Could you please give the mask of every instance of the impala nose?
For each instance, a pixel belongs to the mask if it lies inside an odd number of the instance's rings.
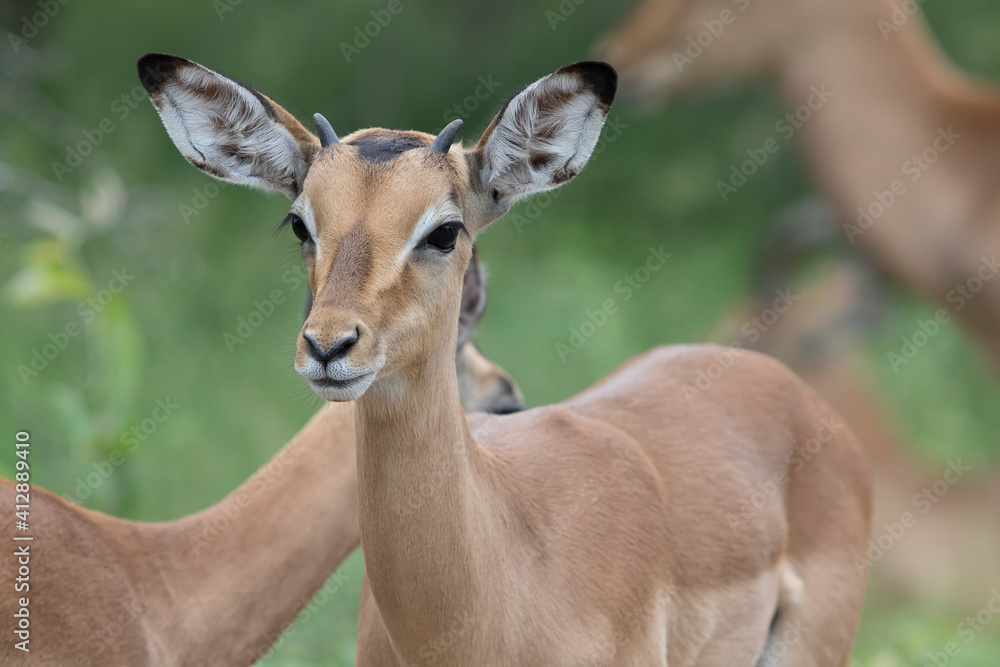
[[[313,357],[322,362],[328,362],[333,361],[345,355],[357,341],[359,337],[359,331],[357,327],[350,334],[339,338],[330,343],[320,336],[315,337],[308,332],[303,332],[303,336],[309,344],[311,353]]]

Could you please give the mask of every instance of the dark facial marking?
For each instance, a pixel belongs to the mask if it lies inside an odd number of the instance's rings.
[[[373,262],[372,244],[362,220],[358,220],[356,224],[341,240],[325,289],[321,289],[320,299],[325,305],[336,304],[349,307],[356,306],[355,297],[363,290],[371,275]]]
[[[346,143],[357,148],[361,160],[373,163],[384,163],[395,159],[407,151],[428,146],[421,138],[400,133],[386,132],[372,132]]]

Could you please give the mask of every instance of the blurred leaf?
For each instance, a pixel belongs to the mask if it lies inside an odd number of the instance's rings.
[[[118,447],[121,434],[125,429],[132,412],[140,385],[140,380],[145,364],[142,340],[125,295],[116,295],[95,320],[96,326],[93,337],[97,371],[96,378],[105,401],[105,407],[101,422],[102,451],[109,451]]]
[[[78,463],[88,461],[94,457],[95,423],[92,412],[87,405],[85,394],[81,388],[61,383],[50,387],[48,394],[48,404],[56,419],[63,424],[65,431],[69,436],[70,445],[69,452],[72,460]]]
[[[83,236],[85,228],[83,220],[75,214],[51,202],[41,199],[30,199],[25,209],[25,219],[31,226],[78,245]]]
[[[120,221],[127,205],[127,195],[124,183],[116,170],[106,167],[97,171],[90,188],[80,193],[80,201],[84,219],[96,228],[105,229],[111,227]]]
[[[78,302],[91,293],[93,287],[89,279],[71,258],[72,254],[67,242],[57,237],[43,239],[30,243],[24,252],[23,268],[10,278],[3,289],[5,299],[18,306],[37,306],[60,302]]]
[[[375,125],[429,130],[443,125],[453,106],[460,106],[471,141],[512,91],[561,64],[581,59],[600,34],[629,8],[618,2],[581,2],[555,32],[543,14],[560,2],[484,2],[413,3],[349,63],[341,50],[385,3],[256,3],[224,2],[128,3],[94,0],[84,10],[70,2],[20,53],[0,52],[0,232],[19,231],[0,245],[0,296],[20,307],[79,302],[95,294],[112,268],[142,269],[142,278],[113,300],[37,378],[8,374],[0,417],[35,429],[46,444],[33,452],[39,484],[66,494],[151,410],[156,398],[170,395],[185,408],[156,435],[155,446],[140,447],[89,502],[132,519],[170,519],[204,508],[243,481],[312,414],[289,358],[306,287],[289,271],[301,261],[290,234],[274,239],[266,231],[288,212],[285,202],[238,188],[219,188],[179,157],[135,77],[135,56],[155,48],[184,54],[256,85],[302,118],[323,110],[341,133]],[[560,399],[590,384],[629,357],[660,343],[698,341],[751,290],[759,250],[773,239],[775,214],[812,188],[797,145],[790,143],[729,203],[721,201],[715,184],[746,151],[767,137],[785,110],[770,85],[760,81],[706,98],[678,101],[646,117],[616,102],[625,129],[563,195],[524,203],[512,215],[539,209],[527,227],[501,221],[482,242],[481,251],[491,262],[490,307],[479,336],[484,351],[513,374],[534,403]],[[913,362],[894,374],[885,358],[930,310],[892,294],[885,321],[872,342],[871,363],[903,425],[926,456],[1000,459],[1000,385],[959,326],[948,326]],[[859,666],[923,665],[952,638],[964,614],[871,596],[855,653]],[[363,557],[358,551],[346,566],[354,578],[264,662],[274,667],[353,664]],[[923,4],[946,50],[975,71],[1000,75],[1000,5],[994,0],[958,0]],[[614,292],[616,282],[643,262],[647,246],[663,246],[674,257],[565,365],[553,349]],[[52,311],[5,308],[0,353],[6,368],[28,364],[53,327],[66,323],[64,306]],[[278,289],[286,300],[242,345],[230,352],[222,337]],[[949,663],[953,667],[1000,666],[995,623]],[[93,148],[59,183],[52,169],[87,140]],[[16,2],[7,10],[13,26],[36,10],[36,2]],[[484,98],[478,96],[479,76],[501,84]],[[48,241],[25,245],[39,229]],[[182,206],[198,211],[187,225]]]

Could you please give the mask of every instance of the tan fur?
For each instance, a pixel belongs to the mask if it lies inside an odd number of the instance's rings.
[[[1000,478],[992,471],[976,470],[968,473],[924,514],[912,499],[941,478],[948,464],[930,464],[919,459],[916,445],[905,438],[905,431],[878,386],[866,356],[865,338],[879,312],[878,296],[881,286],[855,261],[839,260],[811,272],[809,280],[794,282],[786,272],[773,277],[783,285],[792,284],[800,300],[750,344],[754,349],[779,358],[821,395],[851,427],[864,446],[875,477],[875,540],[907,512],[917,520],[887,551],[873,552],[878,561],[873,565],[872,580],[890,589],[896,599],[976,609],[981,605],[982,591],[1000,583],[1000,543],[995,508],[1000,506]],[[738,306],[713,333],[711,339],[722,341],[746,340],[740,325],[772,305],[774,291],[765,291],[766,297]]]
[[[863,599],[865,573],[851,559],[864,559],[871,514],[870,477],[851,433],[816,395],[776,362],[750,353],[734,354],[731,367],[700,400],[690,404],[683,391],[722,351],[711,348],[666,348],[640,357],[584,393],[561,404],[510,416],[466,419],[459,408],[451,354],[463,266],[472,246],[462,237],[453,255],[395,263],[417,220],[429,206],[458,192],[467,226],[475,233],[492,220],[476,214],[485,208],[459,158],[476,165],[477,156],[453,147],[449,161],[415,150],[377,168],[357,160],[350,146],[337,145],[317,155],[304,186],[318,225],[318,259],[309,263],[314,291],[351,294],[330,308],[315,308],[304,328],[365,332],[349,356],[359,368],[384,361],[373,384],[357,402],[360,522],[367,569],[359,630],[358,665],[473,664],[751,665],[762,650],[789,568],[803,583],[802,597],[781,610],[780,628],[804,619],[809,629],[790,664],[846,666]],[[725,519],[776,473],[788,473],[790,480],[754,519],[735,529]],[[356,266],[344,284],[338,278],[338,249],[361,229],[367,238],[364,268]],[[823,430],[824,419],[837,425],[821,447],[801,467],[787,462]],[[746,606],[742,613],[732,612],[736,599]],[[299,356],[309,355],[300,337]]]
[[[320,410],[300,432],[247,482],[211,508],[179,520],[162,523],[131,522],[78,507],[35,485],[31,493],[32,554],[29,597],[31,617],[30,655],[16,650],[8,640],[0,644],[0,663],[62,667],[91,665],[104,667],[250,665],[264,655],[332,573],[359,544],[353,404],[330,404]],[[519,390],[508,375],[467,342],[459,351],[464,402],[470,410],[516,410],[524,407]],[[11,548],[1,560],[0,585],[10,592],[16,567]],[[15,595],[0,596],[0,615],[11,619],[18,601]],[[14,484],[0,479],[0,501],[14,506]],[[7,515],[2,532],[9,545],[15,532],[13,515]]]
[[[352,404],[325,406],[276,456],[247,482],[214,507],[176,521],[156,523],[129,522],[76,506],[36,486],[32,490],[31,525],[33,534],[30,590],[31,630],[30,655],[14,650],[9,640],[0,645],[0,663],[25,665],[137,667],[144,665],[251,665],[264,653],[339,564],[359,544]],[[5,549],[0,585],[12,590],[10,551]],[[0,483],[0,499],[13,505],[13,485],[5,480]],[[15,603],[9,594],[0,598],[1,614],[11,618]],[[13,517],[8,515],[2,532],[9,544],[14,531]]]
[[[519,389],[502,369],[486,359],[474,345],[469,344],[461,347],[456,361],[458,372],[459,390],[463,396],[473,396],[477,397],[473,402],[465,401],[466,412],[494,412],[503,413],[520,410],[525,403]],[[490,405],[492,409],[485,410],[484,405]]]
[[[399,218],[414,222],[437,199],[448,200],[455,182],[454,170],[461,168],[464,177],[464,165],[456,162],[449,164],[444,157],[429,156],[426,151],[411,150],[385,166],[362,162],[350,142],[376,130],[367,130],[344,138],[343,143],[322,152],[310,169],[305,185],[312,209],[329,222],[321,226],[316,244],[320,256],[307,250],[305,255],[316,305],[302,330],[325,342],[337,340],[359,326],[361,337],[352,352],[352,357],[374,358],[383,352],[362,318],[345,319],[344,313],[358,313],[377,320],[383,315],[399,315],[408,299],[387,290],[398,278],[411,294],[416,294],[418,275],[404,265],[401,276],[395,262],[410,237],[390,238],[379,231]],[[303,363],[308,359],[309,345],[299,336],[295,363]],[[421,319],[397,316],[400,328],[419,326]],[[427,143],[434,137],[422,135]]]
[[[262,656],[359,541],[353,405],[331,405],[322,409],[273,459],[223,501],[202,512],[171,522],[145,523],[122,520],[76,506],[37,486],[31,489],[32,554],[30,587],[31,653],[17,651],[11,642],[0,643],[0,660],[3,664],[141,666],[251,665]],[[514,381],[468,342],[484,311],[485,283],[476,257],[467,266],[471,306],[455,316],[463,335],[455,357],[463,384],[461,400],[468,410],[510,411],[523,408],[523,399]],[[155,56],[140,61],[139,73],[156,104],[163,104],[162,81],[180,59]],[[296,139],[307,161],[319,150],[319,141],[281,107],[264,97],[280,124]],[[0,585],[11,591],[16,563],[10,549],[1,560]],[[0,596],[0,615],[12,619],[18,597]],[[14,505],[13,482],[0,479],[0,501]],[[2,535],[13,545],[14,516],[5,518]],[[206,86],[205,96],[226,99],[227,92],[217,86]],[[252,159],[245,146],[233,151]],[[196,164],[215,174],[214,165]]]
[[[1000,204],[994,184],[1000,145],[1000,93],[957,72],[941,53],[919,11],[896,32],[881,33],[899,3],[888,0],[753,0],[743,12],[733,3],[715,3],[692,0],[644,0],[602,43],[603,54],[620,69],[624,88],[643,99],[704,88],[755,74],[771,75],[790,109],[806,103],[814,86],[824,85],[834,96],[795,134],[818,186],[837,209],[842,222],[857,225],[859,207],[868,208],[897,178],[908,188],[867,231],[854,239],[890,276],[936,302],[975,336],[996,366],[1000,365],[1000,276],[986,281],[982,290],[959,310],[948,298],[950,292],[976,275],[984,257],[991,258],[1000,250]],[[703,21],[718,19],[721,9],[730,9],[736,18],[693,63],[680,72],[671,57],[687,48],[687,38],[704,30]],[[950,127],[961,136],[915,183],[901,171],[904,163],[933,145],[938,130]]]
[[[550,189],[577,175],[593,151],[616,88],[616,74],[604,63],[575,63],[537,81],[512,98],[473,150],[454,145],[446,155],[431,151],[431,136],[376,129],[353,134],[315,154],[291,212],[313,219],[315,230],[303,247],[315,300],[297,345],[296,368],[320,391],[342,400],[355,395],[359,523],[367,568],[360,613],[357,665],[400,665],[753,665],[769,643],[769,625],[777,610],[777,631],[805,622],[809,629],[789,655],[794,665],[846,666],[864,595],[864,554],[870,526],[872,488],[863,455],[850,433],[820,399],[779,363],[754,353],[729,353],[727,369],[699,399],[685,391],[726,352],[713,347],[665,348],[642,355],[586,391],[562,403],[504,417],[464,417],[454,365],[463,280],[475,237],[522,195]],[[465,225],[450,252],[420,244],[422,222]],[[753,517],[735,524],[727,520],[775,475],[784,479]],[[347,351],[322,366],[304,336],[324,337],[324,346],[357,335]],[[362,143],[393,138],[417,146],[386,159],[368,159]],[[206,150],[216,151],[231,129],[200,135]],[[223,114],[227,111],[194,99],[195,113]],[[239,162],[224,176],[248,181]],[[802,581],[801,599],[788,594],[792,580]],[[282,190],[285,181],[276,177],[267,186]],[[160,56],[185,69],[191,62]]]

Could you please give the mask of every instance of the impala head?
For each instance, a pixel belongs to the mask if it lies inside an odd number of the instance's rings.
[[[671,94],[759,74],[778,64],[782,50],[811,37],[810,32],[816,22],[803,20],[806,13],[821,15],[839,3],[822,0],[641,0],[620,24],[601,39],[597,46],[598,53],[620,72],[623,94],[640,102],[656,101]]]
[[[486,299],[485,272],[474,247],[473,254],[463,280],[461,312],[459,317],[456,365],[460,397],[463,409],[466,413],[481,412],[499,414],[507,414],[523,410],[526,405],[522,392],[514,380],[504,369],[484,355],[472,341],[473,336],[485,311]],[[312,310],[312,297],[309,293],[305,310],[305,318]]]
[[[604,63],[578,63],[564,67],[521,90],[505,104],[475,147],[467,149],[453,143],[462,121],[455,121],[436,136],[418,132],[367,129],[340,139],[322,116],[316,115],[318,138],[273,101],[245,85],[186,59],[151,53],[139,61],[139,74],[176,146],[193,165],[222,180],[280,191],[292,201],[287,222],[300,240],[315,300],[297,340],[295,367],[319,395],[329,400],[353,400],[363,395],[377,378],[400,383],[432,355],[456,351],[464,278],[472,255],[474,238],[521,197],[557,187],[579,173],[595,147],[615,91],[616,73]]]

